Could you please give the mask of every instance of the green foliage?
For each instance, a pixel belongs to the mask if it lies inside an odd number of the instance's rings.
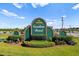
[[[72,40],[72,36],[56,36],[52,38],[52,42],[53,40],[56,44],[57,45],[65,44],[70,41],[74,41]]]
[[[54,36],[52,39],[52,41],[58,40],[63,41],[68,41],[72,40],[72,36],[63,36],[65,37],[61,36],[60,37],[58,36]]]
[[[77,44],[73,46],[67,45],[59,45],[51,47],[45,48],[35,48],[31,47],[33,48],[29,47],[23,47],[15,45],[8,44],[6,43],[0,42],[0,55],[3,56],[79,56],[79,37],[72,37],[72,41],[73,39],[76,43],[77,41]]]
[[[21,36],[9,36],[7,39],[8,42],[17,42],[20,37]]]
[[[66,36],[64,40],[67,41],[71,41],[72,40],[72,36]]]
[[[48,40],[48,41],[52,42],[52,38],[50,36]]]
[[[51,47],[55,45],[55,43],[54,42],[44,41],[42,40],[40,41],[33,40],[27,43],[30,47],[40,48],[47,47]]]
[[[0,37],[0,42],[5,42],[6,40],[7,39],[1,38]]]
[[[59,37],[58,36],[54,36],[52,39],[52,41],[59,40]]]
[[[21,43],[22,42],[24,41],[24,35],[23,37],[22,35],[18,37]]]

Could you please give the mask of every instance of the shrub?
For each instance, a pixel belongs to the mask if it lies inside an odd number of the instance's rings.
[[[65,41],[67,39],[66,36],[60,36],[60,41]]]
[[[0,42],[6,42],[6,39],[2,38],[0,38]]]
[[[21,36],[10,36],[7,38],[7,42],[13,43],[11,42],[17,42],[20,37]]]
[[[72,36],[67,36],[65,40],[65,42],[69,45],[75,45],[77,43],[72,40]]]
[[[65,42],[66,41],[71,41],[72,40],[72,36],[66,36]]]
[[[58,45],[64,45],[65,43],[65,42],[57,39],[56,41],[55,39],[55,44]]]
[[[48,40],[48,41],[52,42],[52,38],[50,36]]]
[[[69,45],[75,45],[77,43],[72,40],[72,36],[61,36],[59,37],[54,37],[53,36],[52,41],[54,41],[56,45],[68,44]]]
[[[19,39],[20,42],[24,42],[24,36],[20,36]]]
[[[55,40],[59,40],[59,37],[58,36],[54,36],[52,39],[52,41],[56,42],[55,41]]]
[[[67,41],[69,42],[65,42],[69,45],[75,45],[77,43],[73,41]]]
[[[26,47],[28,45],[24,42],[22,42],[21,46]]]

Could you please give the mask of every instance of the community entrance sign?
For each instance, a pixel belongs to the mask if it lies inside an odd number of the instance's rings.
[[[32,22],[31,29],[32,27],[31,32],[32,36],[45,36],[46,34],[46,23],[43,19],[39,18],[37,18]]]
[[[30,27],[27,26],[26,30],[25,28],[25,36],[24,34],[25,40],[52,40],[53,35],[53,31],[52,28],[51,28],[48,26],[47,26],[45,21],[41,18],[37,18],[33,20],[32,23]]]

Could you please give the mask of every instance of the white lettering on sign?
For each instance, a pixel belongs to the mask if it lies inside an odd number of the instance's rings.
[[[35,32],[43,32],[43,29],[35,29]]]
[[[45,28],[45,26],[40,26],[42,25],[38,26],[33,26],[33,28]]]

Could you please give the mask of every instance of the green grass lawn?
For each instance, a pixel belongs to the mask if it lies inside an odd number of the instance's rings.
[[[73,38],[75,42],[76,40],[77,44],[75,46],[65,45],[60,45],[52,47],[44,48],[35,48],[23,47],[15,45],[8,44],[6,43],[2,43],[1,41],[0,46],[0,55],[13,56],[79,56],[79,38]]]
[[[8,38],[9,34],[0,34],[0,38],[5,38],[3,39]]]

